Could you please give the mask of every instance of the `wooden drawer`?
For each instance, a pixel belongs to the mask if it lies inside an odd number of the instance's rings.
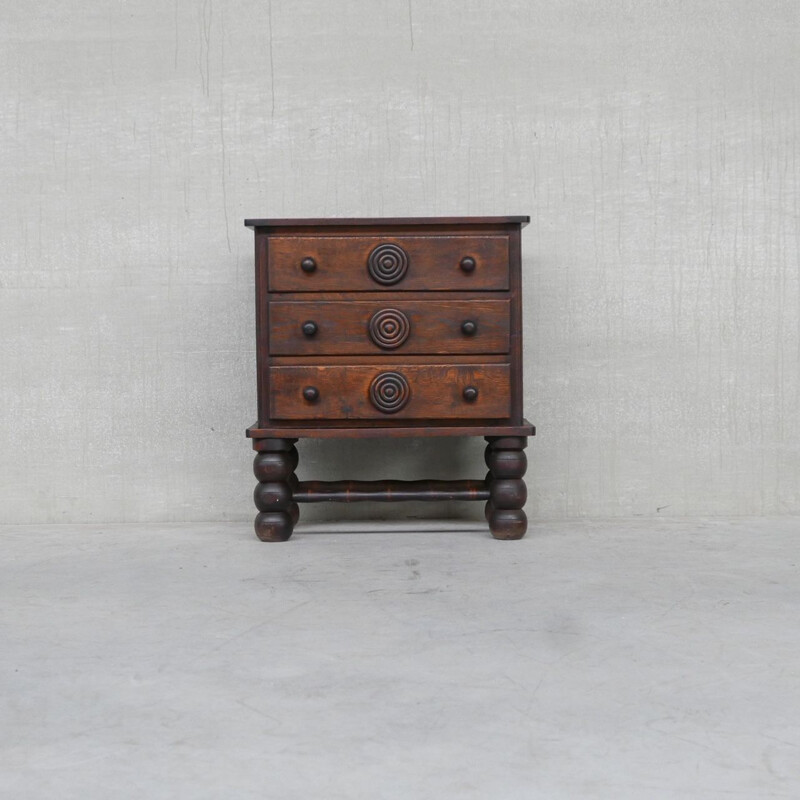
[[[270,415],[276,419],[321,419],[336,420],[359,419],[493,419],[509,417],[510,371],[508,364],[398,364],[387,365],[319,366],[283,366],[270,368]]]
[[[507,353],[509,348],[509,300],[408,300],[360,301],[341,298],[333,301],[273,301],[269,307],[269,333],[270,349],[273,355],[338,355],[387,353],[424,354],[482,354]]]
[[[270,237],[267,250],[269,292],[367,291],[456,290],[507,290],[509,285],[509,256],[508,237],[502,235],[372,236],[297,236],[278,235]]]

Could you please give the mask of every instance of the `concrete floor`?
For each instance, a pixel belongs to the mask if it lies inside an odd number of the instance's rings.
[[[442,531],[353,534],[347,525],[299,528],[290,544],[259,544],[246,523],[181,526],[63,526],[1,529],[0,600],[0,796],[25,800],[264,798],[382,799],[637,798],[800,798],[800,519],[537,522],[523,542],[495,542],[477,525]]]

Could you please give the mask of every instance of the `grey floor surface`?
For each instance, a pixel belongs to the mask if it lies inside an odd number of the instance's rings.
[[[75,800],[146,798],[414,799],[599,798],[799,798],[800,794],[800,524],[799,518],[535,523],[523,542],[496,542],[475,525],[446,531],[350,533],[347,525],[298,529],[291,543],[258,544],[248,524],[67,526],[0,528],[0,797]]]

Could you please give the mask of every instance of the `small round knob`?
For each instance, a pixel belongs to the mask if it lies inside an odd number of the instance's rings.
[[[476,262],[474,258],[470,256],[465,256],[460,262],[460,267],[464,273],[469,273],[473,272],[476,266]]]
[[[461,328],[462,333],[467,336],[472,336],[476,333],[477,329],[477,323],[471,320],[467,320],[462,323]]]
[[[307,402],[315,402],[319,397],[319,391],[316,387],[312,386],[306,386],[303,390],[303,396]]]
[[[469,402],[473,402],[477,399],[478,395],[478,389],[473,386],[467,386],[463,391],[463,397],[465,401]]]
[[[318,327],[315,322],[311,321],[306,321],[302,326],[302,331],[305,336],[309,337],[313,337],[318,331]]]
[[[303,271],[309,274],[313,273],[317,267],[316,261],[312,257],[307,257],[302,260],[300,265]]]

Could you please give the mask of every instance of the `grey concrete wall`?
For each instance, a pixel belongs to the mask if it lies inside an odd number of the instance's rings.
[[[541,517],[637,514],[800,513],[800,165],[798,157],[800,21],[795,0],[593,2],[572,0],[337,0],[3,1],[0,38],[0,518],[6,522],[251,518],[251,455],[242,433],[255,415],[251,232],[241,226],[245,216],[328,216],[529,213],[533,221],[524,233],[526,388],[528,415],[540,428],[531,452],[529,513]],[[404,442],[387,453],[384,445],[311,444],[302,451],[306,475],[409,475],[476,472],[479,442]]]

